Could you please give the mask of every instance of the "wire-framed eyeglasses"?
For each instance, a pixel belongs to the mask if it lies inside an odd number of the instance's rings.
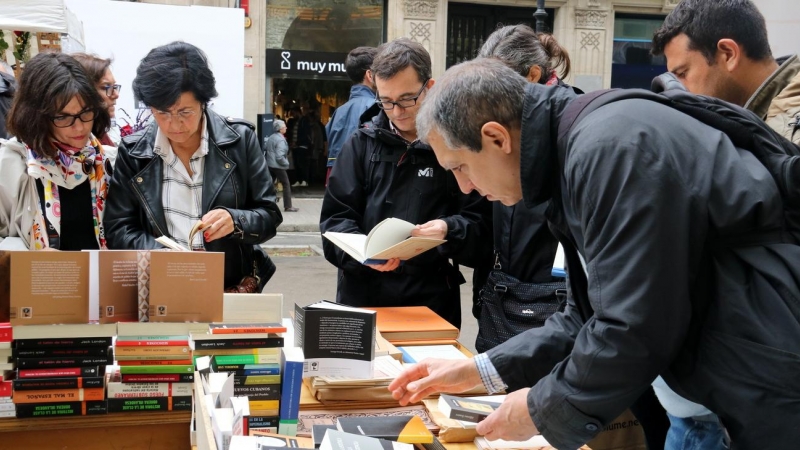
[[[111,96],[116,92],[118,95],[121,90],[121,86],[122,87],[120,84],[116,84],[110,85],[104,85],[100,87],[105,91],[106,95],[110,97]]]
[[[70,114],[60,114],[53,116],[50,118],[54,125],[59,128],[64,128],[71,127],[78,118],[84,123],[94,121],[96,114],[96,109],[85,109],[77,114],[72,115]]]
[[[420,89],[414,97],[406,98],[395,101],[380,100],[380,98],[376,97],[375,101],[379,106],[380,109],[385,110],[392,110],[396,106],[403,108],[409,108],[415,106],[419,97],[420,97],[427,85],[428,80],[424,81]]]
[[[153,108],[152,111],[155,117],[160,120],[167,121],[172,121],[172,119],[176,117],[182,121],[186,121],[190,119],[196,115],[197,111],[189,109],[185,110],[178,111],[177,113],[172,113],[165,111],[161,111]]]

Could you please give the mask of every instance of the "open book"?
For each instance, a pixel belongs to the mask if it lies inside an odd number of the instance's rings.
[[[395,218],[388,218],[376,225],[366,236],[358,233],[325,232],[323,236],[358,261],[364,264],[381,264],[392,258],[398,258],[402,260],[408,260],[447,241],[445,240],[417,237],[410,237],[415,225],[403,220]]]
[[[201,221],[197,221],[190,230],[188,240],[190,248],[188,248],[178,243],[169,237],[165,235],[159,237],[154,240],[159,243],[170,249],[180,251],[192,251],[191,245],[197,233],[203,231],[211,225],[206,225]]]

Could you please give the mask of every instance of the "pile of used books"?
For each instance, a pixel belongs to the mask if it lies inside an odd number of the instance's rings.
[[[109,372],[108,389],[108,412],[169,411],[191,410],[194,369],[188,331],[185,324],[121,322],[118,326],[118,333],[114,345],[117,365]]]
[[[116,332],[116,324],[96,325],[35,325],[14,327],[14,343],[13,354],[17,369],[16,378],[13,382],[13,398],[17,418],[106,414],[105,377],[106,366],[113,362],[113,354],[111,350],[112,339]]]

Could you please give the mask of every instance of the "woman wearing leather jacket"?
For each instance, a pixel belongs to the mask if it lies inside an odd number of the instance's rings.
[[[258,292],[276,269],[259,245],[274,236],[283,218],[277,206],[274,188],[252,124],[242,120],[222,117],[207,107],[209,101],[217,95],[214,76],[202,51],[189,43],[173,42],[150,51],[140,64],[132,87],[135,94],[153,112],[154,122],[143,131],[122,139],[109,193],[106,217],[106,230],[110,249],[161,249],[155,238],[164,235],[187,247],[225,253],[225,288],[237,285],[247,276],[258,276]],[[204,232],[196,235],[193,242],[188,242],[190,229],[199,220],[203,222]]]

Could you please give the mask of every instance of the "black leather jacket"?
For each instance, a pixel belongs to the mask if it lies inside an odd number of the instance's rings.
[[[252,274],[255,261],[263,269],[262,264],[272,265],[258,245],[275,236],[277,227],[283,219],[276,202],[274,187],[252,124],[239,119],[224,118],[207,109],[209,142],[204,162],[204,179],[202,195],[202,213],[221,208],[227,210],[233,218],[235,232],[225,238],[205,243],[207,251],[225,252],[225,287],[238,284],[243,276]],[[158,126],[154,122],[145,130],[124,138],[121,142],[109,191],[104,220],[105,231],[109,249],[155,249],[163,247],[154,240],[161,235],[169,235],[162,202],[163,160],[152,152]]]

